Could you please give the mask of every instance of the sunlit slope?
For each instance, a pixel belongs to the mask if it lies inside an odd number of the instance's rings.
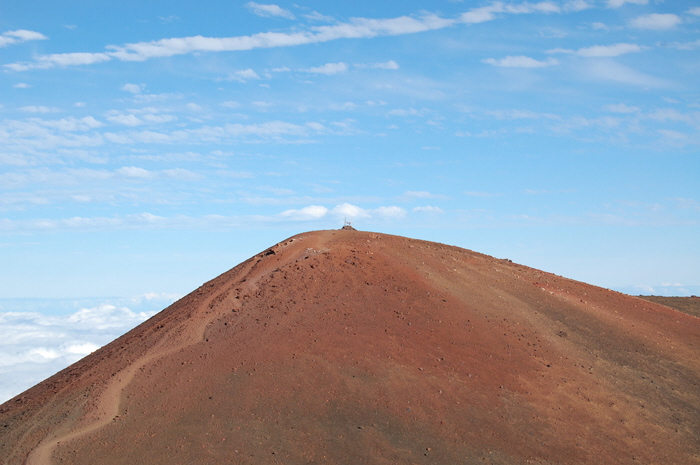
[[[319,231],[296,236],[276,245],[203,286],[116,341],[0,407],[0,454],[8,464],[337,463],[508,463],[698,463],[700,428],[700,324],[698,319],[663,306],[459,248],[393,236],[353,231]]]

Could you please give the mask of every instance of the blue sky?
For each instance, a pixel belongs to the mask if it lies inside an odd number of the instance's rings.
[[[123,320],[134,323],[266,247],[300,231],[340,228],[346,216],[358,228],[448,243],[631,294],[699,295],[700,176],[700,1],[590,0],[528,2],[450,1],[260,3],[239,1],[3,2],[0,15],[0,314],[22,316],[25,327],[35,330],[43,318],[73,318],[81,311],[133,315]],[[60,358],[100,342],[55,321],[66,338],[41,347],[12,345],[8,361],[31,349]]]

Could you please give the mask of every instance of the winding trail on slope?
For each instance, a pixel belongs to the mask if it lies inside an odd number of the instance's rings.
[[[96,411],[90,413],[96,419],[83,426],[56,437],[47,436],[27,457],[24,465],[51,465],[54,450],[62,443],[77,439],[103,427],[111,423],[119,415],[122,401],[122,393],[132,381],[138,371],[152,361],[165,357],[177,351],[197,343],[204,339],[206,329],[218,314],[212,308],[212,303],[223,294],[229,291],[231,287],[227,287],[213,294],[200,304],[195,314],[199,320],[197,325],[182,336],[183,340],[169,347],[161,348],[138,359],[114,375],[114,380],[109,383],[99,396],[96,402]],[[241,282],[240,290],[252,291],[259,279],[280,265],[281,262],[293,260],[296,256],[293,252],[287,255],[286,260],[276,260],[266,266],[258,267],[267,255],[269,250],[274,251],[289,244],[293,239],[282,244],[278,244],[243,264],[244,268],[239,271],[232,280]],[[327,237],[314,237],[312,243],[303,244],[311,247],[307,247],[306,251],[321,248],[326,241]],[[157,345],[168,345],[171,341],[165,338]],[[187,326],[191,326],[191,321],[187,321]],[[185,327],[185,322],[179,325]]]

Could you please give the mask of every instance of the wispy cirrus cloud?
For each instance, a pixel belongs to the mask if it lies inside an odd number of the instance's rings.
[[[522,55],[520,56],[509,56],[499,59],[489,58],[481,61],[492,66],[511,68],[538,68],[552,66],[558,64],[558,61],[552,58],[543,61]]]
[[[34,31],[26,30],[16,30],[12,31],[8,31],[0,34],[0,48],[3,48],[12,45],[34,40],[46,40],[49,38],[42,34]]]
[[[268,48],[297,46],[343,39],[359,39],[386,36],[413,34],[450,27],[460,24],[473,24],[496,19],[498,14],[560,13],[562,9],[553,2],[544,1],[537,3],[505,4],[498,2],[486,7],[475,8],[461,15],[458,19],[445,18],[427,12],[416,16],[404,16],[383,19],[363,18],[353,18],[348,21],[330,25],[311,27],[307,30],[288,32],[265,32],[246,36],[224,37],[205,37],[201,35],[119,45],[107,45],[104,52],[79,52],[39,55],[33,61],[5,64],[5,68],[14,71],[25,71],[35,69],[45,69],[61,66],[87,65],[115,60],[126,61],[143,61],[154,58],[175,56],[199,52],[229,52]],[[249,2],[249,6],[253,11],[279,17],[284,10],[274,5],[265,5]]]
[[[247,8],[257,16],[266,17],[278,17],[288,19],[296,19],[295,15],[290,11],[279,6],[274,4],[261,4],[253,2],[246,3]]]
[[[460,17],[460,21],[467,24],[476,24],[497,19],[499,14],[519,14],[542,13],[557,13],[561,12],[561,8],[557,4],[547,1],[536,3],[531,3],[527,2],[520,4],[505,4],[499,1],[487,6],[476,8],[464,13]],[[580,1],[578,7],[582,6]],[[576,5],[574,4],[574,10]]]
[[[554,53],[569,54],[585,57],[615,57],[630,53],[636,53],[644,50],[647,48],[636,44],[624,43],[617,43],[619,44],[607,45],[598,45],[581,48],[577,50],[559,48],[548,50],[547,53],[556,54]]]
[[[610,8],[619,8],[626,4],[633,4],[644,5],[648,4],[648,0],[608,0],[607,3],[607,7]]]
[[[354,67],[360,69],[376,69],[395,70],[400,68],[399,64],[392,60],[386,62],[370,63],[360,63],[354,64]]]

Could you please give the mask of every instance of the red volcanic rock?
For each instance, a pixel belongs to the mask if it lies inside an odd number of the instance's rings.
[[[455,247],[393,236],[347,230],[313,232],[291,237],[212,280],[120,338],[0,407],[0,456],[3,464],[220,464],[225,463],[522,464],[616,464],[639,463],[687,464],[700,462],[700,320],[667,307]]]

